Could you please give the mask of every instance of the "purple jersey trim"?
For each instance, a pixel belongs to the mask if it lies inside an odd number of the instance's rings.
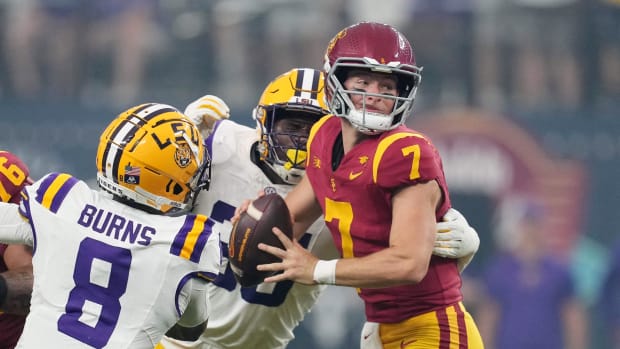
[[[191,214],[193,215],[187,215],[183,225],[177,234],[170,248],[170,253],[174,255],[181,256],[184,246],[185,246],[187,237],[194,227],[199,216]],[[199,234],[196,241],[192,247],[191,245],[192,251],[188,259],[194,263],[198,263],[208,240],[212,232],[211,228],[214,223],[211,219],[207,219],[202,230]],[[204,215],[199,217],[204,218]]]
[[[78,181],[77,179],[71,176],[58,173],[52,173],[45,178],[37,190],[35,200],[40,203],[45,207],[49,205],[48,209],[53,213],[57,213],[57,212],[68,193]],[[50,193],[53,197],[50,204],[43,203],[44,198],[48,193],[52,184],[56,182],[56,180],[61,176],[66,176],[66,178],[59,179],[64,181],[56,191],[55,193]]]
[[[177,287],[175,294],[175,306],[178,316],[182,316],[182,314],[179,303],[179,299],[181,291],[185,285],[190,279],[195,278],[206,280],[210,281],[215,279],[216,274],[208,272],[195,272],[188,274],[182,278]]]

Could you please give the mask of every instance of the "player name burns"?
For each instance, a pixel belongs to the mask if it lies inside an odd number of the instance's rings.
[[[77,222],[80,225],[90,229],[97,233],[102,234],[120,241],[147,246],[150,244],[152,238],[157,232],[155,228],[141,223],[137,223],[132,220],[114,213],[103,210],[91,205],[85,205],[81,212],[80,216]]]

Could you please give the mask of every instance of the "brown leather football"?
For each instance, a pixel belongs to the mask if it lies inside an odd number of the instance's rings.
[[[253,200],[247,211],[242,213],[232,229],[229,242],[229,263],[237,281],[244,287],[254,286],[263,282],[264,278],[273,275],[273,272],[260,271],[256,270],[256,265],[278,262],[280,259],[268,253],[258,249],[258,244],[262,243],[283,248],[282,244],[272,230],[274,226],[278,228],[291,239],[293,235],[291,216],[284,200],[281,196],[275,193],[270,193]]]

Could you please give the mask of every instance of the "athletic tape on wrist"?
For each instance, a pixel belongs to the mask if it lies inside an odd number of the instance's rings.
[[[319,260],[315,266],[313,274],[313,280],[319,284],[327,284],[331,285],[335,284],[336,280],[336,266],[338,259],[332,260]]]

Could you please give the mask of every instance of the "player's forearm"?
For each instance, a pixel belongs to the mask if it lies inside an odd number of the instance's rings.
[[[373,288],[386,287],[405,284],[417,284],[423,279],[427,272],[430,261],[430,258],[416,258],[406,254],[395,248],[389,248],[361,258],[347,258],[338,260],[336,267],[336,285],[364,288]]]
[[[1,273],[0,277],[5,288],[5,295],[3,299],[0,299],[0,310],[5,313],[17,314],[24,315],[28,314],[30,306],[30,302],[33,284],[33,277],[32,270],[28,268],[24,268],[19,270],[11,270]]]
[[[312,188],[308,179],[305,175],[294,189],[289,192],[285,198],[285,200],[292,217],[294,225],[294,238],[299,239],[307,230],[322,214],[321,208],[317,201]]]

